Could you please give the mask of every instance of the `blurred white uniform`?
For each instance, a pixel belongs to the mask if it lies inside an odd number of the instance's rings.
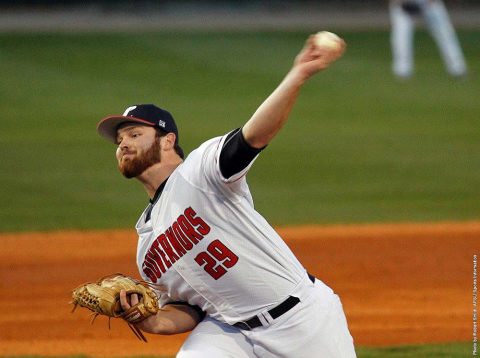
[[[467,68],[463,54],[457,37],[444,4],[441,0],[390,0],[391,35],[391,42],[393,58],[392,69],[395,75],[402,78],[406,78],[412,75],[414,66],[413,51],[413,39],[416,17],[422,17],[439,50],[446,68],[449,74],[456,77],[464,76],[467,72]],[[413,11],[408,11],[409,7]]]

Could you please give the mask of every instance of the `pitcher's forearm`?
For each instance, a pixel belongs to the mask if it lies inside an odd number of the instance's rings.
[[[253,115],[242,128],[243,135],[248,144],[255,148],[261,148],[267,145],[277,134],[286,122],[302,86],[306,81],[317,73],[327,68],[334,62],[343,55],[346,45],[344,41],[332,33],[324,32],[309,37],[301,51],[296,57],[292,68],[281,83],[265,101],[260,106]]]
[[[187,305],[172,305],[174,304],[166,306],[155,315],[149,317],[137,325],[141,330],[148,333],[164,335],[169,335],[182,333],[190,331],[196,326],[201,319],[197,311]]]
[[[264,101],[253,115],[242,128],[242,132],[246,141],[254,148],[261,148],[267,145],[275,136],[280,130],[286,122],[291,111],[295,103],[301,88],[305,80],[295,68],[291,70],[280,84],[268,98]]]

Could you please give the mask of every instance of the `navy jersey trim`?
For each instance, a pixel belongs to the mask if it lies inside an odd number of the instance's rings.
[[[265,147],[258,149],[259,148],[254,148],[248,144],[243,135],[241,128],[238,128],[227,135],[221,150],[219,164],[221,172],[224,178],[229,178],[245,169]]]
[[[153,198],[149,200],[149,204],[147,209],[145,218],[145,222],[147,222],[150,220],[151,216],[151,212],[153,208],[153,207],[158,200],[162,193],[165,187],[168,180],[168,179],[169,178],[165,179],[157,189]]]

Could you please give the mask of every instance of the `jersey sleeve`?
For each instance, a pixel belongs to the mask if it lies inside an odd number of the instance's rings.
[[[236,129],[219,138],[217,145],[214,150],[209,152],[205,158],[204,165],[205,174],[215,180],[216,179],[221,181],[226,185],[234,183],[244,178],[257,158],[262,149],[256,149],[249,146],[245,141],[241,133],[241,129]]]
[[[208,191],[212,193],[220,193],[229,197],[236,194],[241,196],[250,195],[246,179],[246,175],[257,158],[261,150],[250,148],[245,149],[241,141],[245,139],[234,136],[241,130],[237,129],[222,136],[213,138],[201,144],[198,148],[191,152],[182,165],[180,171],[183,177],[196,187],[204,191]],[[221,163],[224,163],[223,168],[223,173],[221,167]],[[236,163],[230,163],[230,161],[236,161]]]
[[[244,137],[241,129],[239,128],[227,134],[220,151],[219,162],[220,171],[224,179],[225,178],[230,178],[241,172],[247,168],[265,147],[259,149],[251,147],[247,142]]]

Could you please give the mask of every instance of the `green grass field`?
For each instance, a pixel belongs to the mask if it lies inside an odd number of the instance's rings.
[[[183,33],[163,32],[127,34],[0,34],[0,66],[2,73],[0,92],[2,169],[0,173],[0,231],[131,227],[148,200],[140,184],[127,181],[117,173],[114,157],[115,148],[98,137],[95,129],[97,121],[108,114],[121,113],[129,104],[153,102],[170,110],[178,120],[181,144],[188,153],[203,141],[242,125],[281,80],[307,36],[307,32],[226,32]],[[348,41],[348,51],[342,60],[306,85],[286,127],[257,161],[248,177],[257,207],[273,224],[330,223],[459,220],[474,220],[480,218],[480,60],[479,31],[462,31],[460,37],[472,73],[466,80],[456,81],[447,76],[432,40],[423,32],[417,38],[417,75],[409,82],[397,82],[390,73],[389,32],[338,32]]]
[[[78,229],[132,227],[148,199],[139,183],[129,183],[117,173],[114,157],[115,148],[98,137],[95,130],[97,121],[108,114],[121,113],[125,107],[137,103],[155,103],[170,110],[177,119],[182,147],[188,152],[205,140],[242,125],[281,80],[307,36],[306,32],[220,32],[188,33],[161,32],[125,34],[0,34],[0,107],[1,113],[0,232],[33,230]],[[257,161],[248,177],[257,207],[273,224],[334,223],[458,220],[478,220],[480,216],[480,31],[460,31],[460,37],[470,68],[470,76],[462,81],[453,80],[446,75],[434,44],[426,33],[420,33],[416,41],[417,75],[409,81],[399,82],[390,74],[389,32],[339,32],[348,42],[348,51],[341,61],[306,85],[286,127]],[[472,354],[471,343],[381,348],[358,348],[358,356],[364,358],[389,357],[466,357]]]
[[[453,343],[451,344],[425,345],[416,345],[399,347],[381,348],[356,348],[357,358],[382,358],[386,357],[391,358],[462,358],[472,356],[472,345],[469,343]],[[172,356],[142,356],[140,357],[127,357],[130,358],[175,358]],[[80,355],[78,356],[67,356],[65,357],[57,356],[57,358],[88,358],[88,356]],[[2,358],[43,358],[40,356],[33,356],[9,357],[5,356]]]

